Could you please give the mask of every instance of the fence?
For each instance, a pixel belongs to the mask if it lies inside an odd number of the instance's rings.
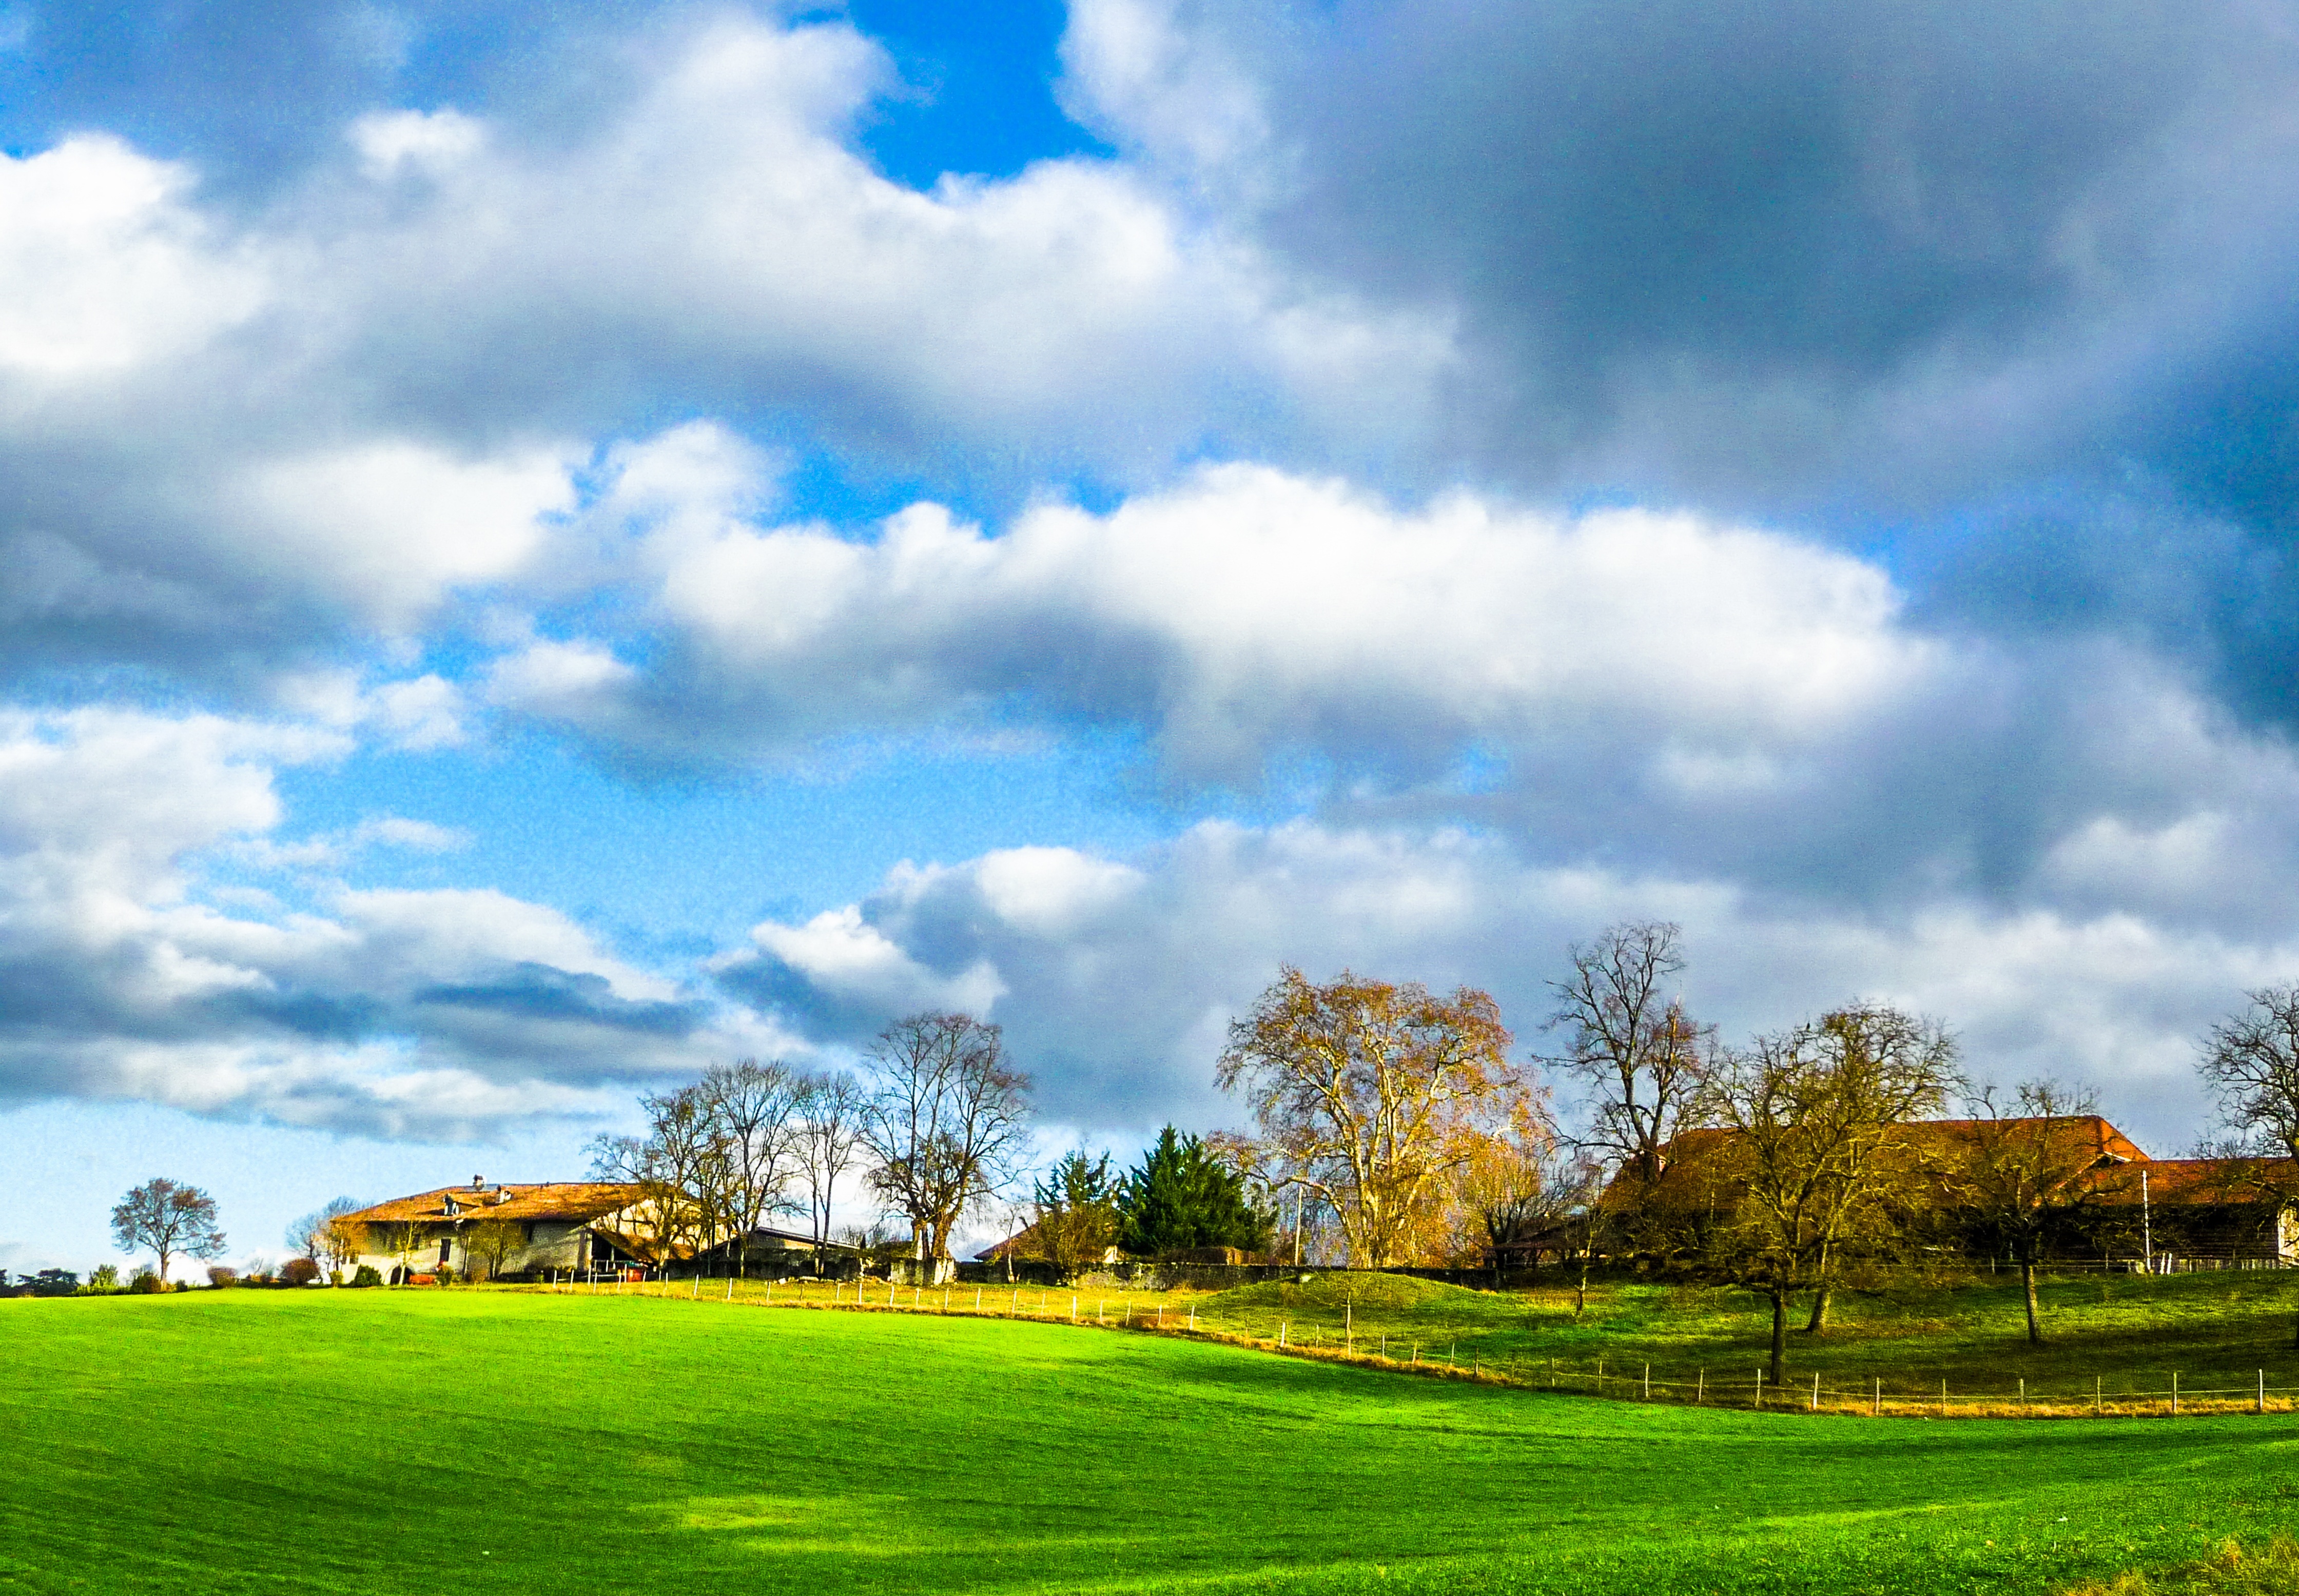
[[[1822,1374],[1774,1384],[1755,1366],[1656,1372],[1647,1362],[1624,1371],[1601,1359],[1587,1364],[1520,1354],[1489,1360],[1456,1339],[1422,1341],[1383,1330],[1359,1334],[1349,1317],[1339,1325],[1282,1317],[1250,1325],[1201,1323],[1195,1304],[1138,1303],[1133,1296],[1030,1286],[955,1283],[938,1287],[885,1281],[636,1280],[603,1275],[545,1286],[547,1292],[737,1302],[755,1305],[1009,1319],[1187,1336],[1303,1357],[1482,1384],[1622,1400],[1772,1412],[1931,1418],[2072,1418],[2299,1412],[2299,1385],[2270,1383],[2263,1368],[2243,1385],[2192,1385],[2173,1371],[2161,1386],[2111,1386],[2105,1375],[2094,1376],[2089,1390],[2030,1388],[2024,1377],[2013,1377],[2009,1389],[1970,1390],[1871,1377],[1863,1386],[1830,1385]]]

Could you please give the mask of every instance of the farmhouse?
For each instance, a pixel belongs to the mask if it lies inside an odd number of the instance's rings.
[[[392,1284],[445,1267],[460,1274],[525,1278],[636,1269],[745,1272],[756,1263],[814,1252],[811,1238],[764,1228],[701,1248],[678,1235],[687,1227],[662,1224],[658,1203],[641,1185],[614,1182],[491,1183],[476,1175],[469,1185],[437,1189],[379,1203],[345,1217],[344,1225],[362,1238],[355,1264],[374,1267]]]
[[[374,1267],[393,1283],[444,1267],[471,1273],[475,1245],[481,1256],[481,1273],[529,1277],[643,1266],[657,1261],[647,1238],[655,1233],[651,1205],[637,1185],[607,1182],[489,1183],[476,1175],[469,1186],[438,1189],[378,1203],[348,1216],[344,1224],[361,1238],[356,1264]],[[499,1244],[503,1248],[500,1269],[487,1254]]]
[[[2018,1139],[2038,1167],[2066,1172],[2051,1200],[2062,1215],[2050,1241],[2054,1258],[2132,1268],[2273,1266],[2299,1263],[2299,1170],[2288,1158],[2154,1159],[2100,1115],[2072,1115],[2044,1120],[1917,1121],[1900,1126],[1889,1155],[1902,1167],[1907,1187],[1943,1226],[1943,1235],[1978,1258],[1991,1252],[1985,1228],[1961,1213],[1957,1182],[1988,1132]],[[1737,1203],[1732,1130],[1710,1128],[1684,1132],[1668,1148],[1669,1162],[1659,1181],[1648,1188],[1627,1173],[1615,1178],[1598,1201],[1598,1222],[1655,1210],[1681,1215],[1697,1231],[1700,1214],[1719,1215]],[[1574,1244],[1565,1227],[1552,1225],[1501,1247],[1503,1264],[1528,1261]]]

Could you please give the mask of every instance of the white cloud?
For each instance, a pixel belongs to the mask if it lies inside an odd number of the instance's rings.
[[[721,962],[720,979],[824,1038],[858,1038],[927,999],[916,980],[870,988],[824,950],[834,946],[872,970],[954,971],[1000,990],[988,1015],[1002,1024],[1052,1117],[1095,1134],[1141,1132],[1170,1117],[1202,1127],[1235,1122],[1239,1112],[1210,1088],[1228,1018],[1241,1013],[1284,962],[1324,979],[1342,969],[1444,988],[1465,981],[1495,992],[1524,1053],[1554,1045],[1541,1031],[1567,944],[1623,917],[1680,921],[1691,958],[1684,991],[1694,1010],[1739,1039],[1862,996],[1900,1004],[1949,1022],[1979,1076],[2009,1081],[2046,1074],[2098,1086],[2109,1112],[2158,1153],[2178,1153],[2207,1129],[2205,1103],[2192,1073],[2195,1038],[2251,986],[2299,969],[2299,920],[2250,942],[2118,912],[2086,914],[1947,899],[1917,910],[1863,913],[1780,901],[1724,881],[1539,864],[1498,840],[1453,831],[1346,829],[1295,821],[1265,830],[1209,823],[1126,861],[998,851],[958,865],[895,871],[869,898],[797,929],[768,922],[753,934],[758,953]],[[1092,892],[1093,913],[1042,917],[1040,898],[1011,890],[1016,873],[1118,883]]]
[[[1683,516],[1617,509],[1569,520],[1457,495],[1405,512],[1341,484],[1232,464],[1099,516],[1055,504],[1035,507],[995,538],[923,504],[890,517],[875,542],[853,542],[811,525],[760,529],[718,508],[731,488],[713,476],[706,498],[643,522],[637,561],[656,570],[659,614],[687,648],[665,678],[644,679],[592,644],[543,644],[498,670],[497,700],[614,736],[650,723],[626,701],[658,695],[681,703],[676,736],[720,714],[729,740],[765,744],[857,725],[908,729],[985,707],[1145,722],[1179,771],[1250,780],[1272,755],[1299,749],[1443,763],[1465,740],[1641,734],[1693,770],[1810,747],[1927,690],[1940,650],[1898,624],[1898,595],[1876,566],[1789,538]]]
[[[289,872],[343,869],[369,846],[448,850],[465,839],[452,831],[405,816],[378,816],[345,831],[283,842],[274,773],[283,764],[335,757],[348,746],[339,733],[293,725],[87,710],[0,720],[0,1099],[139,1097],[201,1112],[260,1114],[293,1123],[399,1135],[471,1135],[510,1119],[595,1110],[633,1082],[698,1070],[710,1058],[773,1049],[787,1039],[739,1011],[694,996],[676,980],[629,964],[560,912],[489,889],[380,890],[319,881],[311,909],[237,892],[204,893],[202,862],[213,855]]]
[[[356,119],[347,135],[361,157],[362,172],[372,180],[387,180],[409,167],[435,173],[449,170],[477,153],[486,141],[486,127],[477,120],[450,109],[429,112],[408,111],[371,113]]]
[[[401,442],[376,442],[310,457],[265,462],[247,472],[243,500],[250,518],[269,533],[270,557],[289,566],[331,572],[330,583],[358,595],[372,618],[386,628],[404,627],[452,589],[503,579],[519,570],[545,536],[545,518],[573,507],[569,461],[562,451],[535,449],[492,459],[460,459],[428,447]]]
[[[938,975],[906,955],[851,907],[818,915],[801,927],[768,922],[755,929],[752,940],[782,963],[801,974],[816,989],[843,1002],[859,1002],[889,1013],[942,1008],[986,1015],[1003,989],[992,969],[980,962],[950,976]]]
[[[181,167],[150,160],[110,136],[79,136],[29,157],[0,156],[0,384],[19,404],[52,385],[93,378],[187,352],[253,315],[266,296],[266,274],[256,252],[223,244],[186,200],[192,176]]]

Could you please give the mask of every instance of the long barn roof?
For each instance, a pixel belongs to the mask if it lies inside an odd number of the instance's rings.
[[[389,1200],[346,1216],[348,1223],[370,1224],[457,1220],[497,1220],[519,1222],[553,1220],[579,1223],[613,1213],[642,1200],[643,1189],[636,1184],[608,1182],[559,1182],[531,1184],[510,1183],[452,1187]],[[451,1199],[456,1211],[448,1211]]]

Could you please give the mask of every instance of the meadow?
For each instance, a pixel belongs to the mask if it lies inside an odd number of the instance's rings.
[[[1609,1402],[1407,1376],[1210,1342],[974,1316],[764,1310],[702,1297],[414,1290],[256,1292],[0,1302],[0,1419],[10,1466],[0,1484],[0,1586],[37,1592],[1165,1591],[1648,1592],[2044,1592],[2204,1559],[2230,1534],[2256,1546],[2299,1517],[2295,1420],[2281,1415],[2075,1422],[1834,1418]]]
[[[2023,1389],[2031,1412],[2088,1410],[2096,1390],[2107,1408],[2139,1410],[2163,1405],[2175,1379],[2187,1394],[2182,1405],[2248,1406],[2262,1377],[2273,1407],[2299,1407],[2299,1272],[2259,1270],[2171,1276],[2075,1275],[2041,1282],[2046,1342],[2029,1344],[2016,1278],[1984,1274],[1838,1294],[1823,1335],[1791,1334],[1788,1388],[1765,1400],[1793,1400],[1818,1375],[1823,1390],[1865,1401],[1880,1385],[1887,1405],[1936,1408],[1943,1382],[1951,1389],[1950,1412],[2017,1410]],[[1649,1369],[1656,1396],[1748,1404],[1769,1342],[1769,1305],[1747,1291],[1598,1279],[1582,1303],[1565,1284],[1504,1292],[1469,1289],[1396,1275],[1338,1272],[1267,1281],[1217,1292],[1147,1292],[1091,1283],[1069,1289],[959,1286],[948,1293],[875,1286],[867,1301],[908,1311],[959,1311],[1197,1327],[1257,1343],[1326,1352],[1340,1348],[1403,1362],[1499,1371],[1530,1383],[1590,1392],[1604,1369],[1604,1392],[1620,1396]],[[808,1286],[809,1302],[855,1302],[854,1286]],[[793,1301],[793,1287],[738,1286],[745,1300]]]

